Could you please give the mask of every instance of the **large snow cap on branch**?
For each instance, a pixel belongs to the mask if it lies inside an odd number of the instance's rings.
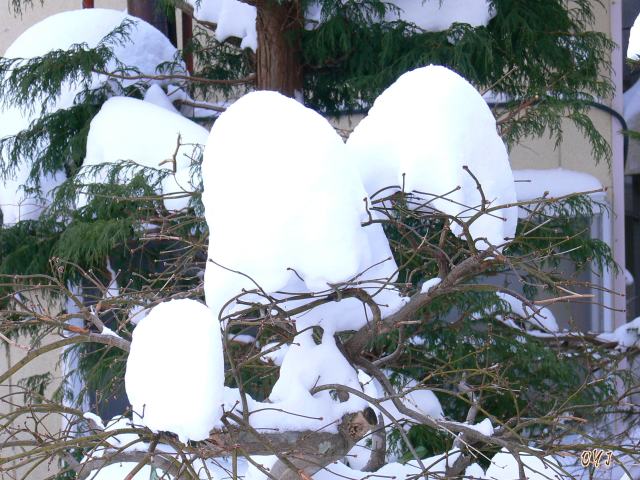
[[[495,13],[488,0],[408,0],[395,0],[386,2],[399,8],[388,13],[384,20],[390,22],[399,20],[412,23],[427,31],[442,31],[451,27],[453,23],[467,23],[474,27],[487,25]],[[223,41],[230,37],[241,38],[241,48],[250,48],[256,52],[258,45],[256,27],[256,20],[257,14],[256,7],[238,0],[187,0],[194,8],[195,17],[199,20],[212,23],[216,25],[215,36],[218,41]],[[309,26],[316,26],[322,19],[322,7],[316,2],[309,4],[305,15]]]
[[[425,192],[424,201],[430,201],[429,206],[448,214],[467,220],[478,212],[482,203],[482,196],[473,177],[477,178],[490,208],[515,201],[515,186],[506,148],[497,133],[495,120],[489,108],[476,89],[456,73],[441,66],[428,66],[411,71],[403,75],[377,98],[371,110],[351,134],[347,144],[361,174],[367,191],[371,195],[390,185],[404,186],[407,192],[416,191]],[[480,216],[469,228],[474,239],[485,237],[493,245],[502,245],[506,238],[514,236],[517,219],[517,208],[497,210]],[[453,224],[454,233],[461,233],[461,229]],[[477,247],[487,246],[482,242],[477,242]]]
[[[132,22],[132,26],[128,30],[128,39],[121,44],[113,44],[113,50],[116,58],[126,65],[136,67],[144,73],[155,73],[157,67],[160,63],[173,60],[176,49],[164,35],[149,23],[118,10],[94,8],[68,11],[53,15],[32,26],[19,36],[7,50],[4,56],[8,58],[33,58],[57,49],[65,50],[75,44],[86,43],[88,47],[93,48],[125,20]]]
[[[257,51],[256,14],[256,7],[236,0],[187,0],[194,8],[195,17],[199,20],[209,22],[216,25],[215,37],[218,41],[223,41],[230,37],[241,38],[241,48],[251,48],[253,51]]]
[[[396,270],[385,235],[379,225],[361,227],[361,221],[366,220],[365,201],[366,194],[356,171],[346,157],[346,149],[340,137],[323,117],[292,99],[273,92],[262,91],[248,94],[231,106],[214,124],[204,154],[203,171],[205,216],[210,230],[209,260],[205,276],[205,291],[209,307],[217,314],[225,302],[242,291],[256,289],[256,284],[268,294],[288,286],[287,291],[315,291],[328,289],[330,284],[346,281],[366,270],[360,281],[392,277]]]
[[[144,319],[134,329],[125,377],[126,392],[134,411],[141,416],[144,424],[153,431],[170,431],[176,433],[182,441],[205,439],[222,414],[224,387],[224,368],[220,326],[206,306],[194,300],[183,299],[170,301],[154,307]]]
[[[164,201],[166,208],[170,210],[177,210],[188,206],[189,194],[197,189],[191,182],[191,164],[199,156],[208,136],[207,130],[177,113],[145,101],[123,97],[114,97],[105,102],[100,111],[92,121],[87,140],[86,158],[83,165],[85,168],[107,163],[116,163],[124,160],[135,162],[141,166],[159,169],[173,169],[175,159],[175,174],[171,174],[163,179],[161,193],[168,196]],[[107,166],[99,172],[87,171],[87,181],[92,183],[101,182],[106,178]],[[120,180],[124,182],[130,179],[135,172],[128,168],[120,176]],[[80,198],[79,207],[85,202]]]
[[[400,12],[392,12],[387,15],[386,21],[401,20],[413,23],[426,31],[442,31],[451,27],[453,23],[465,23],[474,27],[487,25],[490,20],[496,15],[488,0],[394,0],[390,2],[399,8]]]
[[[30,59],[44,55],[56,49],[65,50],[76,44],[85,44],[91,48],[96,47],[101,40],[126,19],[133,23],[128,31],[129,39],[120,44],[111,45],[116,58],[125,65],[135,67],[145,73],[154,74],[159,64],[173,60],[177,51],[163,34],[149,24],[120,11],[103,9],[83,9],[60,13],[49,17],[32,26],[19,36],[7,50],[3,57],[12,58]],[[49,192],[64,180],[63,172],[41,175],[42,191],[42,199],[34,194],[25,193],[24,188],[30,173],[30,162],[25,158],[4,182],[0,178],[0,208],[3,214],[5,224],[38,218],[43,208],[51,201]],[[33,101],[34,112],[26,112],[15,105],[5,109],[0,106],[0,138],[13,136],[27,128],[32,121],[39,117],[39,103]],[[48,112],[71,107],[81,85],[66,83],[62,88],[60,94]],[[91,85],[94,89],[106,80],[105,76],[94,74]]]

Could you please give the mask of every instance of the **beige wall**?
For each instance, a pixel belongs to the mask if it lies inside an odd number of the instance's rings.
[[[591,146],[582,133],[576,129],[572,122],[567,121],[563,122],[563,141],[556,149],[554,138],[550,140],[548,136],[535,139],[529,139],[513,149],[510,155],[512,166],[516,168],[563,168],[585,172],[595,176],[603,186],[611,188],[613,184],[612,171],[606,162],[596,163],[591,153]],[[611,10],[615,7],[616,1],[605,1],[603,6],[596,6],[596,18],[595,29],[604,33],[613,38],[611,26]],[[611,146],[613,138],[612,124],[614,120],[609,114],[596,110],[592,110],[591,117],[596,127]],[[613,192],[609,190],[609,199],[611,202]],[[603,100],[603,102],[611,106],[610,100]]]
[[[43,438],[59,435],[63,428],[63,419],[59,413],[33,412],[19,414],[18,410],[24,401],[23,389],[20,385],[21,380],[36,375],[51,373],[51,383],[44,396],[50,399],[61,383],[62,376],[61,361],[62,350],[58,349],[46,353],[34,359],[13,375],[10,380],[3,382],[0,387],[0,445],[21,440],[33,441],[33,435],[28,434],[28,430],[37,431]],[[34,345],[31,338],[22,335],[15,339],[0,338],[0,372],[4,373],[11,367],[17,364],[33,349],[60,339],[59,337],[44,337],[39,343]],[[34,292],[22,296],[28,311],[38,311],[47,316],[52,316],[61,310],[61,302]],[[34,469],[27,478],[37,480],[44,479],[58,471],[59,458],[51,457],[50,461],[43,462]],[[0,474],[0,479],[4,480],[21,479],[34,465],[28,464],[14,470],[6,470],[20,465],[24,458],[2,466],[3,470]],[[0,450],[0,458],[9,458],[23,453],[25,446],[14,446]]]

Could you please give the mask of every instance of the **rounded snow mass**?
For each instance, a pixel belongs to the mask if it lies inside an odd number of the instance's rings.
[[[351,159],[355,162],[368,194],[373,195],[382,189],[393,185],[404,186],[405,191],[425,192],[417,202],[463,220],[468,220],[481,211],[483,197],[478,190],[474,176],[478,179],[489,208],[512,203],[516,200],[514,181],[506,148],[497,131],[495,118],[478,91],[460,75],[444,67],[431,65],[405,73],[378,97],[368,114],[356,127],[347,142]],[[511,207],[480,215],[468,226],[474,240],[484,238],[492,245],[499,246],[514,236],[517,220],[517,208]],[[452,232],[462,234],[462,226],[452,222]],[[486,242],[476,242],[477,248],[487,248]]]
[[[11,45],[3,56],[9,59],[30,59],[44,55],[56,49],[65,50],[76,44],[84,44],[93,49],[113,30],[125,21],[131,22],[128,32],[128,41],[110,43],[115,58],[120,62],[148,74],[154,74],[158,65],[174,60],[177,50],[162,33],[146,22],[116,10],[95,8],[67,11],[53,15],[35,24],[22,33]],[[24,158],[14,171],[5,179],[0,182],[0,207],[2,211],[4,225],[13,224],[19,221],[37,219],[50,201],[53,190],[65,180],[64,171],[42,173],[40,180],[43,197],[23,191],[30,174],[31,162]],[[26,111],[19,106],[15,105],[5,108],[0,107],[0,138],[13,136],[28,128],[32,121],[40,117],[40,110]],[[48,106],[45,114],[71,107],[77,94],[81,91],[82,84],[67,81],[63,84],[61,91],[52,104]],[[96,88],[108,80],[104,75],[92,74],[90,88]],[[116,62],[112,62],[107,69],[114,69]],[[35,99],[33,105],[41,104],[41,99]]]
[[[224,370],[221,335],[219,324],[206,306],[194,300],[181,299],[162,303],[152,308],[147,316],[134,328],[125,377],[126,392],[134,411],[141,417],[144,424],[153,431],[170,431],[178,435],[181,441],[206,439],[210,431],[218,422],[222,413],[224,385]]]
[[[260,91],[245,95],[224,112],[213,126],[205,150],[202,170],[204,190],[202,199],[210,232],[209,257],[205,277],[205,292],[208,305],[217,316],[230,299],[242,292],[259,289],[269,294],[281,291],[304,293],[328,290],[329,285],[358,278],[361,287],[370,290],[382,305],[398,304],[398,297],[394,290],[380,288],[388,278],[395,280],[396,266],[383,230],[379,224],[361,227],[367,216],[365,205],[366,193],[356,170],[348,158],[344,142],[323,116],[276,92]],[[324,320],[323,326],[338,331],[360,328],[367,320],[361,301],[346,298],[339,303],[340,312],[317,307],[304,315],[304,322],[317,324]],[[251,296],[251,301],[262,301]]]

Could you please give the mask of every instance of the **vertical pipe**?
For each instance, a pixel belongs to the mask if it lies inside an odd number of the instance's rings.
[[[193,55],[191,51],[191,42],[193,35],[193,19],[189,12],[181,9],[182,35],[182,45],[184,60],[186,64],[187,68],[190,73],[193,73],[194,67]]]
[[[82,0],[82,8],[94,8],[94,0]]]
[[[167,18],[159,8],[158,0],[127,0],[127,12],[131,15],[146,21],[152,25],[168,37],[168,29]]]
[[[625,257],[625,232],[624,217],[625,213],[624,200],[624,158],[623,137],[620,132],[621,126],[612,118],[611,129],[612,139],[611,143],[612,151],[612,172],[613,221],[612,248],[615,261],[622,267],[626,266]],[[621,46],[623,42],[622,33],[622,0],[611,0],[609,11],[611,15],[610,30],[611,39],[618,45],[612,52],[612,78],[615,88],[615,93],[610,106],[619,112],[623,111],[623,54]],[[605,325],[605,331],[610,331],[626,323],[626,287],[623,272],[613,278],[613,283],[610,288],[614,291],[612,306],[615,310],[613,314],[613,325]]]

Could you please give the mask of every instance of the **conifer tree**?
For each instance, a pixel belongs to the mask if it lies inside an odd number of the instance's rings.
[[[519,454],[539,457],[538,470],[557,452],[574,456],[587,446],[614,447],[617,463],[628,466],[636,453],[629,437],[584,438],[583,420],[597,426],[597,414],[628,414],[615,390],[621,384],[630,386],[621,399],[637,391],[637,380],[618,366],[624,355],[597,335],[535,335],[539,293],[570,298],[581,282],[563,277],[559,262],[568,260],[579,268],[615,268],[608,245],[588,237],[588,219],[597,207],[589,197],[577,195],[522,204],[526,213],[513,240],[501,248],[478,250],[474,242],[451,231],[470,227],[452,213],[411,208],[418,199],[402,189],[371,195],[371,224],[382,223],[399,271],[395,284],[409,299],[397,318],[381,318],[379,328],[336,334],[336,348],[355,366],[380,385],[391,404],[402,421],[381,429],[385,412],[367,409],[343,417],[337,434],[304,431],[283,436],[252,430],[241,413],[229,411],[223,428],[204,442],[184,442],[171,432],[156,433],[122,418],[106,428],[87,409],[106,418],[123,389],[123,377],[136,315],[170,299],[202,299],[208,236],[201,195],[202,142],[179,137],[173,155],[142,167],[124,157],[109,165],[89,164],[88,133],[96,128],[96,118],[113,97],[145,98],[158,92],[185,116],[209,129],[229,103],[251,90],[276,90],[327,116],[367,112],[378,95],[406,71],[430,64],[445,65],[480,89],[505,99],[494,108],[502,138],[509,144],[548,132],[561,139],[563,119],[570,119],[583,131],[597,160],[609,160],[609,147],[587,116],[592,101],[612,94],[608,75],[611,40],[592,30],[594,2],[577,0],[569,8],[563,0],[491,0],[493,15],[485,26],[454,23],[443,29],[428,30],[406,20],[394,3],[379,0],[311,1],[241,0],[256,9],[257,50],[242,47],[242,38],[215,36],[218,26],[205,20],[185,49],[196,57],[196,70],[189,75],[180,56],[166,61],[154,72],[123,64],[113,52],[135,37],[135,25],[126,19],[95,46],[78,44],[66,51],[56,50],[28,59],[0,58],[0,105],[17,106],[34,113],[24,130],[0,140],[0,171],[6,177],[28,165],[28,190],[46,196],[47,175],[65,176],[39,216],[0,226],[0,304],[5,315],[0,333],[17,346],[28,332],[34,340],[26,359],[31,360],[47,350],[47,335],[54,335],[58,346],[67,346],[68,377],[52,398],[47,397],[51,374],[32,377],[18,385],[27,402],[14,415],[42,412],[69,418],[69,430],[31,437],[5,463],[33,465],[55,456],[67,478],[86,478],[91,470],[131,461],[124,474],[141,473],[150,478],[209,478],[212,459],[232,458],[220,467],[236,478],[239,458],[272,453],[278,458],[270,476],[307,479],[321,468],[345,457],[355,443],[373,452],[358,470],[375,471],[391,460],[422,462],[456,449],[463,453],[439,473],[446,478],[460,478],[472,463],[484,467],[502,447],[509,451],[521,476],[525,467]],[[224,332],[227,384],[239,390],[239,403],[267,398],[277,378],[279,347],[295,341],[296,329],[286,308],[270,297],[269,309],[252,299],[227,317]],[[353,280],[318,296],[318,306],[355,297],[375,311],[370,299]],[[418,408],[425,386],[438,394],[446,419]],[[194,191],[165,188],[186,160]],[[361,393],[343,385],[311,385],[314,395],[328,389],[336,402]],[[42,304],[34,289],[67,304],[60,315]],[[72,103],[56,109],[60,94],[71,80],[78,86]],[[518,289],[485,281],[514,273],[523,287]],[[17,428],[10,417],[2,420],[8,435],[33,433],[32,427]],[[184,2],[160,0],[159,7],[170,11]],[[30,1],[11,0],[14,9],[28,8]],[[322,345],[322,331],[314,326],[313,340]],[[485,419],[498,428],[495,436],[487,433]],[[12,438],[2,438],[0,448],[12,448]],[[272,232],[255,231],[255,242]],[[309,455],[312,448],[323,449],[323,455]],[[146,451],[126,447],[142,443]],[[4,372],[1,384],[14,372]]]

